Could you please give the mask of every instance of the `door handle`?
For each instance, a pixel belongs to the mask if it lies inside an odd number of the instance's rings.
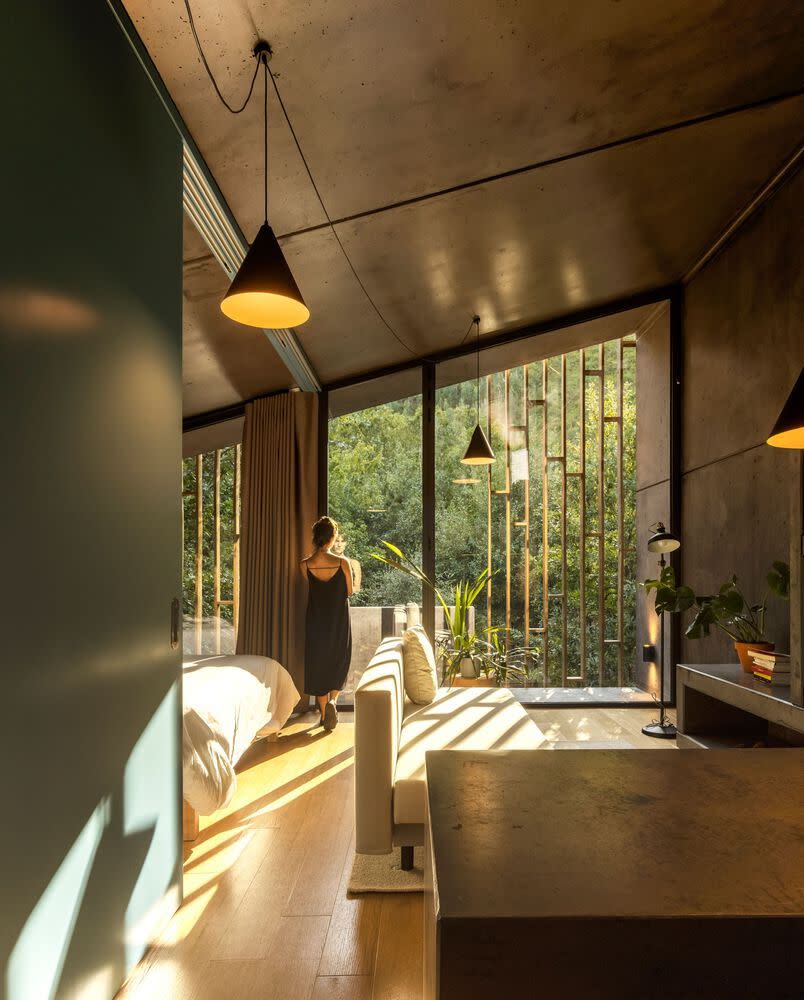
[[[179,599],[174,597],[171,602],[170,627],[170,643],[171,649],[177,649],[179,645],[180,631]]]

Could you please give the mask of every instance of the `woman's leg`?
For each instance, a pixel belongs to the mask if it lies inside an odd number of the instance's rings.
[[[336,727],[338,723],[338,715],[336,703],[336,698],[340,692],[336,690],[329,692],[329,699],[325,709],[325,713],[323,722],[324,728],[330,731]]]
[[[324,716],[327,703],[329,699],[329,695],[324,695],[322,696],[316,696],[316,699],[319,710],[320,716],[320,722],[323,721]]]

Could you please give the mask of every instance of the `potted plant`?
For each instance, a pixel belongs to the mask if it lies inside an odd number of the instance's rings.
[[[531,666],[538,658],[539,651],[526,645],[506,646],[501,637],[501,629],[497,627],[491,630],[487,641],[488,653],[484,666],[486,674],[494,679],[497,686],[528,686]]]
[[[689,586],[676,583],[673,567],[665,566],[658,579],[645,580],[645,590],[656,590],[655,605],[657,614],[683,612],[692,609],[695,614],[685,633],[688,638],[697,639],[709,635],[712,626],[720,629],[732,639],[743,669],[747,673],[754,671],[751,650],[774,650],[774,645],[765,637],[765,620],[767,605],[767,594],[760,604],[749,604],[739,587],[736,574],[723,584],[716,595],[696,595]],[[789,600],[789,565],[776,560],[766,578],[769,590],[782,600]]]
[[[496,630],[490,626],[478,631],[470,629],[471,611],[475,601],[486,585],[490,575],[488,569],[484,569],[473,581],[461,580],[456,584],[454,592],[454,604],[450,605],[432,581],[401,549],[389,542],[382,541],[389,553],[371,553],[373,558],[423,583],[433,592],[443,611],[446,631],[437,638],[437,649],[442,667],[442,677],[444,685],[450,685],[456,675],[472,678],[497,676],[492,669],[492,648],[488,639]]]

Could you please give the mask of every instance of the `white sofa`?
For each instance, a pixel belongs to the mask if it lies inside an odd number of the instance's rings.
[[[400,637],[383,640],[362,676],[355,691],[355,768],[356,852],[366,854],[388,854],[396,846],[402,847],[402,867],[411,867],[413,846],[423,844],[426,801],[425,753],[431,750],[501,750],[538,748],[546,738],[508,689],[485,687],[439,688],[434,703],[418,706],[405,697],[403,678],[403,646]]]

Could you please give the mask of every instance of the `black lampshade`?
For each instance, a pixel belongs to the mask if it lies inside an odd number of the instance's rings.
[[[767,440],[768,444],[775,447],[794,449],[804,449],[804,368],[800,374]]]
[[[663,523],[659,522],[655,527],[656,529],[647,542],[647,548],[649,552],[656,553],[662,553],[669,552],[679,549],[681,544],[677,536],[666,530]]]
[[[264,222],[221,303],[221,309],[226,316],[245,325],[267,329],[279,329],[297,327],[309,319],[310,314],[271,227]]]
[[[493,451],[479,422],[475,429],[465,454],[461,461],[463,464],[472,465],[486,465],[495,462],[495,456]]]

